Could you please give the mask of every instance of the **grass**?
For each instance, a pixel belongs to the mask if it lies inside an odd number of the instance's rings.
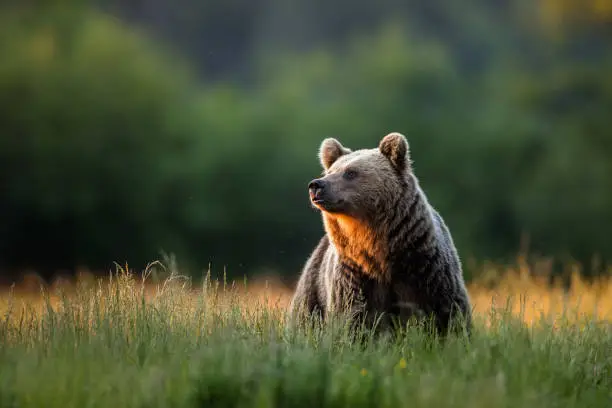
[[[470,341],[456,337],[442,343],[411,327],[398,340],[378,339],[359,346],[349,342],[342,324],[303,332],[288,330],[283,324],[284,307],[291,293],[277,288],[252,287],[249,291],[209,281],[195,287],[174,275],[155,284],[121,270],[109,280],[81,279],[75,286],[64,285],[36,296],[17,289],[2,296],[0,335],[0,407],[333,407],[337,406],[368,407],[612,407],[612,331],[609,321],[612,280],[588,284],[575,275],[567,292],[556,286],[545,286],[519,268],[514,275],[510,270],[495,288],[478,282],[469,288],[475,304],[476,328]],[[481,304],[489,297],[498,297],[498,303]]]

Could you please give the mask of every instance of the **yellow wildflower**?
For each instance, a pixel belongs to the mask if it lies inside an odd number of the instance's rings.
[[[360,372],[360,373],[362,376],[366,376],[367,374],[367,370],[364,368],[362,368]]]
[[[404,369],[405,369],[407,365],[406,360],[402,357],[399,362],[398,364],[399,368]]]

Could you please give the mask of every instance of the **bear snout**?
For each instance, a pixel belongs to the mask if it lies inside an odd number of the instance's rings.
[[[308,186],[309,192],[310,197],[312,201],[316,202],[321,200],[325,187],[325,183],[323,180],[319,179],[315,179],[310,182]]]

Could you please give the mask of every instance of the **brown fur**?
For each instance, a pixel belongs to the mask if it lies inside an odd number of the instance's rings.
[[[332,243],[343,254],[357,263],[367,275],[376,280],[381,281],[388,281],[389,277],[387,272],[385,251],[386,247],[386,240],[384,236],[378,237],[376,233],[369,227],[365,224],[354,218],[342,215],[331,215],[324,213],[323,218],[325,228]]]
[[[449,232],[441,217],[429,203],[413,173],[408,144],[404,136],[398,133],[391,133],[380,141],[378,148],[353,151],[344,147],[336,139],[324,139],[318,155],[325,175],[311,184],[312,204],[322,212],[326,234],[321,240],[306,264],[297,286],[291,305],[291,315],[296,318],[300,313],[311,314],[316,310],[324,317],[335,311],[348,311],[355,317],[365,317],[380,314],[405,320],[413,316],[431,316],[440,332],[446,330],[456,314],[465,317],[468,328],[471,318],[469,299],[462,276],[461,264]]]

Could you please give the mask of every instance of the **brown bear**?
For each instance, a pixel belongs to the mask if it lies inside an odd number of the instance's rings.
[[[318,313],[324,320],[335,311],[349,312],[352,322],[374,322],[387,329],[392,321],[405,324],[410,317],[428,318],[438,333],[447,334],[453,322],[463,323],[452,327],[470,330],[472,316],[469,297],[465,286],[460,259],[448,229],[440,215],[429,203],[414,173],[407,140],[401,133],[390,133],[380,140],[378,148],[352,151],[333,138],[325,139],[320,146],[319,159],[324,170],[323,177],[314,180],[308,185],[311,204],[321,211],[326,232],[305,264],[289,308],[291,321]]]

